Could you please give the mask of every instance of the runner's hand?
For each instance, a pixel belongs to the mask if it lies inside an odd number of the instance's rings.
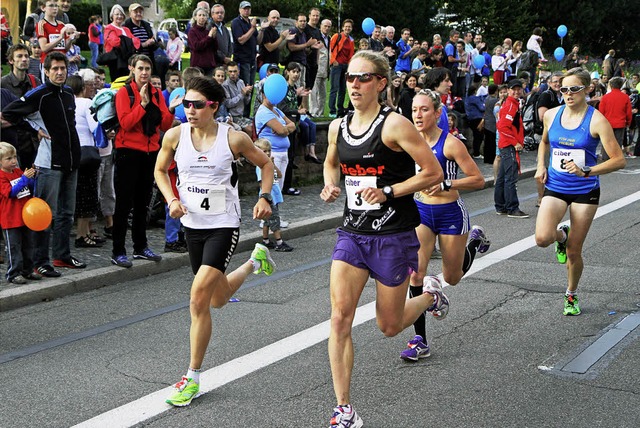
[[[170,204],[169,209],[169,214],[171,218],[178,219],[187,214],[187,208],[182,204],[180,200],[175,200]]]
[[[253,219],[268,219],[271,215],[272,212],[270,203],[263,198],[260,198],[254,207],[253,212]]]
[[[332,184],[328,184],[330,185],[325,185],[325,186],[321,192],[320,196],[323,201],[328,202],[333,202],[338,198],[341,193],[341,188]]]

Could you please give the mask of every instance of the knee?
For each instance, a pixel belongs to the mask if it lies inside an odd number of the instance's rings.
[[[566,253],[567,255],[567,262],[571,264],[575,264],[583,262],[582,261],[582,248],[580,247],[578,248],[567,245]]]
[[[424,271],[419,270],[411,273],[410,280],[410,284],[413,286],[417,286],[422,285],[426,272]]]
[[[378,327],[385,337],[393,337],[400,333],[403,329],[400,322],[395,322],[381,321],[378,323]]]
[[[536,233],[535,236],[535,241],[537,246],[540,247],[545,248],[554,243],[556,239],[555,234],[555,233],[551,234],[545,233]]]
[[[195,290],[191,292],[190,304],[190,308],[192,315],[200,315],[209,311],[210,305],[209,298],[206,293],[202,290]]]
[[[339,336],[345,336],[349,335],[351,330],[354,317],[354,314],[334,307],[332,311],[331,318],[331,331]]]
[[[214,295],[211,299],[210,303],[211,304],[209,305],[215,309],[219,309],[223,307],[228,303],[228,299],[219,297]]]
[[[443,271],[443,278],[445,282],[451,286],[454,286],[458,284],[462,278],[463,274],[462,269],[458,270],[460,271],[455,272],[451,272]]]

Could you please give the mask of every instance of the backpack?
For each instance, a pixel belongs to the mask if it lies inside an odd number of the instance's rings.
[[[533,69],[537,66],[539,57],[536,51],[528,50],[522,54],[521,58],[521,62],[519,68],[521,70],[529,70]]]
[[[93,117],[101,126],[105,133],[118,130],[120,126],[116,110],[115,101],[116,94],[119,89],[104,88],[97,92],[92,101],[90,108]],[[124,87],[128,93],[131,108],[135,101],[135,96],[132,88],[129,84],[125,84]],[[154,95],[159,105],[159,96],[157,90]]]
[[[530,134],[541,135],[543,130],[543,124],[539,116],[538,111],[539,100],[542,93],[543,92],[537,91],[530,95],[523,109],[522,117],[525,133]]]

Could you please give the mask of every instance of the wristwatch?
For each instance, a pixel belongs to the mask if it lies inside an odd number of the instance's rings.
[[[263,198],[264,199],[270,204],[272,204],[273,200],[272,195],[269,193],[261,193],[259,196],[259,198]]]
[[[394,194],[393,190],[391,186],[384,186],[382,190],[383,194],[386,196],[387,200],[393,199],[394,198]]]
[[[588,166],[584,166],[580,168],[583,173],[585,178],[588,178],[591,172],[591,167]]]
[[[452,186],[452,181],[449,179],[445,179],[441,184],[441,190],[444,191],[448,191],[450,190]]]

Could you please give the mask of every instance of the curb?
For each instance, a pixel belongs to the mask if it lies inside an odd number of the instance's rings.
[[[189,254],[166,253],[161,262],[141,261],[136,261],[131,268],[125,269],[115,266],[110,266],[84,271],[74,271],[59,278],[46,280],[41,283],[34,282],[18,287],[0,290],[0,312],[6,311],[42,302],[49,301],[75,293],[93,290],[114,284],[135,280],[189,266]],[[287,229],[287,239],[293,239],[339,227],[342,222],[343,211],[341,206],[336,212],[296,222]],[[235,252],[242,252],[251,250],[262,237],[261,231],[255,231],[242,235]],[[529,178],[534,176],[536,167],[523,170],[518,178]],[[485,178],[485,189],[494,186],[493,177]]]

